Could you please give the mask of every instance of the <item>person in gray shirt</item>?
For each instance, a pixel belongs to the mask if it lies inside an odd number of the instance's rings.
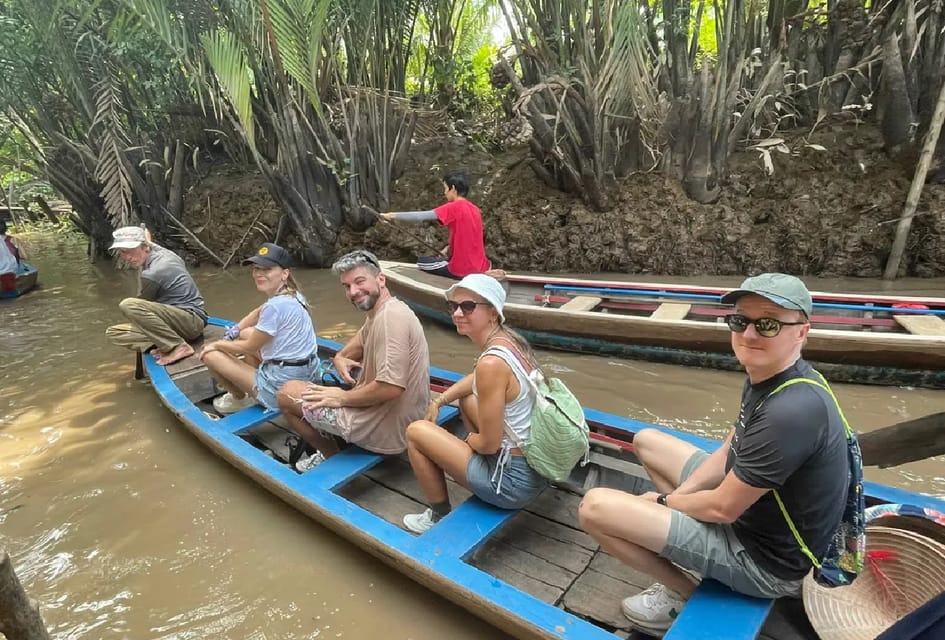
[[[117,250],[121,259],[127,264],[139,270],[139,291],[137,296],[123,299],[119,304],[119,309],[129,322],[108,327],[105,335],[116,345],[143,352],[152,348],[159,365],[169,365],[194,354],[194,348],[188,343],[202,336],[208,317],[204,309],[204,301],[198,288],[182,259],[173,252],[150,242],[144,229],[132,226],[115,229],[110,250]]]

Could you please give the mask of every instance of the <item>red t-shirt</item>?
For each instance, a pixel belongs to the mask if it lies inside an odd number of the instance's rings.
[[[474,204],[465,199],[458,199],[433,209],[440,222],[449,228],[450,259],[447,268],[452,274],[460,278],[473,273],[482,273],[489,269],[490,265],[485,255],[482,219],[480,211]]]

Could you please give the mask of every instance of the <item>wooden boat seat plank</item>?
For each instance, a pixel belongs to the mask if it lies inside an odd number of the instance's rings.
[[[602,303],[602,298],[593,296],[576,296],[561,306],[560,309],[570,311],[590,311]]]
[[[718,640],[718,629],[725,629],[727,637],[752,638],[758,635],[773,605],[773,600],[756,598],[735,593],[723,585],[711,579],[705,579],[699,586],[665,636],[665,640]]]
[[[186,372],[195,369],[204,367],[203,363],[198,359],[197,355],[205,344],[209,342],[222,339],[225,331],[225,328],[215,325],[208,325],[204,330],[203,335],[195,340],[188,342],[195,350],[194,354],[175,363],[166,366],[167,373],[173,378],[178,374]]]
[[[362,473],[381,462],[384,456],[366,451],[350,444],[349,446],[312,469],[301,476],[302,481],[300,484],[307,488],[318,488],[330,491],[343,484],[353,477]]]
[[[945,335],[945,321],[936,316],[928,315],[902,315],[896,314],[892,318],[911,334],[932,336]]]
[[[684,319],[689,315],[692,305],[687,303],[667,302],[662,302],[650,316],[652,319],[669,320],[680,320]]]
[[[173,376],[173,380],[178,389],[188,397],[195,404],[211,399],[220,394],[220,390],[209,373],[204,368],[195,369]]]
[[[234,433],[257,426],[278,416],[279,412],[266,409],[260,405],[254,405],[250,408],[224,417],[216,422],[216,426],[230,433]]]
[[[516,510],[501,509],[484,502],[475,497],[470,497],[421,536],[424,544],[434,547],[438,555],[464,558],[474,552],[496,532],[516,515]]]

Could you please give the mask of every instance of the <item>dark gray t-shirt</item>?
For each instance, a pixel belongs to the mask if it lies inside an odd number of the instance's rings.
[[[140,287],[139,298],[177,307],[194,313],[206,321],[208,316],[204,310],[204,301],[197,286],[181,258],[168,249],[152,244],[151,251],[142,268],[140,275]]]
[[[800,360],[777,376],[756,384],[745,383],[741,407],[726,465],[743,482],[757,488],[777,489],[802,538],[817,558],[822,557],[841,520],[847,493],[849,468],[847,459],[845,430],[835,403],[823,389],[807,383],[796,383],[769,397],[770,392],[791,378],[804,377],[820,381],[808,363]],[[763,568],[782,579],[801,579],[811,568],[811,563],[802,553],[779,508],[772,492],[768,492],[740,516],[733,524],[734,531],[752,558]]]

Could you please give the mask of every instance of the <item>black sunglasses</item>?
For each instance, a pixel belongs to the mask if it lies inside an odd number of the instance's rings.
[[[459,302],[448,300],[447,305],[450,315],[453,315],[457,309],[461,310],[463,316],[467,316],[474,312],[477,306],[489,306],[489,303],[481,303],[470,300],[466,300]]]
[[[367,252],[362,250],[354,251],[354,255],[353,257],[362,259],[366,262],[380,270],[380,264],[378,260],[371,254]]]
[[[739,333],[744,333],[750,324],[754,325],[756,331],[761,337],[770,338],[776,337],[780,333],[783,326],[792,326],[809,324],[805,321],[801,322],[787,322],[765,317],[752,320],[745,316],[740,314],[731,314],[725,316],[725,321],[728,327],[732,332]]]

